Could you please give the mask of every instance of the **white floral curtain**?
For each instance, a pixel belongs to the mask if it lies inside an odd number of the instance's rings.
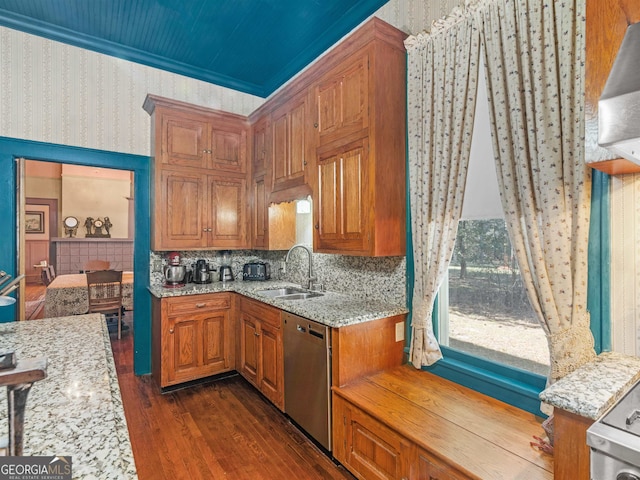
[[[584,163],[584,87],[583,78],[584,50],[584,0],[480,0],[475,16],[486,56],[485,60],[492,124],[492,134],[503,207],[511,239],[530,300],[547,334],[551,359],[550,384],[595,357],[587,307],[587,258],[590,206],[590,171]]]
[[[443,357],[433,332],[431,316],[437,292],[447,271],[452,254],[462,207],[473,130],[479,51],[479,36],[472,23],[472,18],[456,9],[450,17],[433,27],[431,33],[410,37],[406,42],[408,57],[408,137],[411,217],[415,276],[412,311],[412,339],[409,359],[416,368],[432,364]]]

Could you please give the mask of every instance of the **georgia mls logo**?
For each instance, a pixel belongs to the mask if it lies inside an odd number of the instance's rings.
[[[71,480],[72,476],[72,460],[71,456],[21,456],[19,457],[0,457],[0,480]]]

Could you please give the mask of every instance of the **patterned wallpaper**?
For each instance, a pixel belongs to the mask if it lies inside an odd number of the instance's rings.
[[[0,26],[0,135],[10,137],[135,154],[148,155],[150,142],[150,118],[142,109],[142,103],[148,93],[245,115],[250,114],[263,103],[263,99],[204,82],[5,28]],[[447,14],[460,0],[423,1],[413,0],[392,0],[375,14],[408,33],[416,33],[425,29],[435,20]]]
[[[148,155],[150,150],[150,116],[141,108],[147,92],[200,105],[246,115],[264,103],[264,99],[167,72],[5,28],[0,26],[0,135],[10,137],[135,154]]]

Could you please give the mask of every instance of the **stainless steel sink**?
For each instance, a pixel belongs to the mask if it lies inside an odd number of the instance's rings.
[[[306,292],[302,293],[296,293],[285,295],[283,295],[279,297],[274,297],[284,300],[301,300],[306,299],[323,296],[323,294],[318,292]]]
[[[284,287],[282,288],[259,290],[255,292],[262,296],[270,298],[275,298],[283,300],[302,300],[316,297],[323,296],[323,293],[311,291],[296,287]]]

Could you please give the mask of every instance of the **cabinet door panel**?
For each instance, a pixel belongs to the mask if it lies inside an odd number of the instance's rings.
[[[263,322],[261,325],[261,356],[262,374],[260,384],[260,389],[264,395],[280,408],[283,409],[283,374],[282,341],[279,329],[273,327]]]
[[[359,146],[344,153],[341,164],[341,172],[342,196],[341,209],[342,225],[341,232],[346,236],[360,238],[363,234],[363,224],[365,220],[366,213],[362,210],[363,202],[363,188],[367,179],[365,176],[366,167],[363,163],[363,148]]]
[[[215,170],[243,173],[246,171],[246,132],[230,132],[213,129],[211,135],[211,168]]]
[[[357,53],[345,60],[341,66],[328,73],[316,87],[316,91],[318,133],[321,146],[339,139],[362,130],[368,127],[369,94],[368,89],[369,61],[366,53]]]
[[[253,126],[253,166],[252,171],[253,175],[260,175],[266,172],[268,166],[268,162],[270,157],[268,152],[269,146],[268,138],[269,132],[269,121],[268,116],[257,121]]]
[[[202,335],[203,351],[202,360],[203,370],[212,374],[223,371],[229,368],[230,354],[228,338],[230,334],[229,315],[228,311],[219,311],[208,314],[202,321]]]
[[[341,120],[340,116],[341,112],[340,106],[341,100],[341,78],[337,77],[321,83],[317,88],[318,124],[318,132],[321,137],[334,133],[340,128]]]
[[[417,456],[417,462],[414,470],[412,467],[410,474],[410,480],[430,479],[445,480],[465,480],[467,477],[457,473],[433,458],[423,450],[419,448]]]
[[[239,179],[215,177],[209,177],[209,189],[210,199],[209,203],[210,213],[210,222],[212,231],[210,235],[210,246],[217,247],[241,248],[246,246],[246,183],[244,179]]]
[[[289,147],[289,138],[288,117],[286,112],[282,112],[278,116],[274,116],[272,124],[273,140],[272,168],[273,170],[273,186],[276,187],[287,179],[288,172],[287,168],[289,161],[290,152]]]
[[[268,207],[267,206],[267,191],[265,183],[265,177],[263,174],[262,176],[255,178],[253,184],[253,201],[252,224],[252,248],[267,248]]]
[[[367,150],[367,139],[361,139],[345,146],[330,150],[318,157],[317,192],[318,199],[315,209],[316,230],[314,234],[314,248],[319,251],[341,253],[345,252],[364,253],[370,248],[371,236],[369,229],[369,216],[371,212],[364,206],[369,204],[368,198],[369,186]]]
[[[174,116],[167,114],[162,116],[162,141],[161,160],[163,164],[197,168],[203,168],[207,167],[208,155],[206,151],[208,147],[208,126],[206,120],[197,116],[184,114]]]
[[[161,243],[155,247],[178,248],[185,248],[206,246],[206,235],[202,212],[205,207],[204,200],[206,187],[204,177],[198,174],[184,174],[169,170],[163,170],[161,174],[160,194],[161,206],[155,206],[164,214],[156,218],[156,222],[161,223],[159,235],[155,235],[155,241]]]
[[[368,56],[363,56],[355,63],[343,74],[342,81],[342,123],[341,128],[345,130],[352,131],[359,130],[368,126],[368,101],[367,97],[368,93]]]
[[[334,429],[334,456],[359,478],[385,480],[398,479],[402,478],[403,468],[403,453],[406,444],[400,436],[370,416],[334,394]]]
[[[305,128],[307,116],[306,102],[304,100],[294,106],[289,114],[290,120],[290,158],[288,176],[290,180],[303,176],[306,163],[306,151],[307,147],[306,140],[306,128]]]
[[[168,381],[176,383],[193,378],[194,374],[198,368],[198,359],[199,353],[197,340],[199,336],[198,330],[199,326],[198,320],[193,317],[177,317],[169,319],[169,357],[173,367],[169,369]]]
[[[255,385],[257,384],[258,374],[259,348],[259,335],[258,322],[250,316],[243,313],[241,315],[241,330],[240,367],[240,372],[243,377]]]
[[[338,202],[339,186],[338,170],[340,158],[338,155],[332,155],[326,158],[321,158],[318,163],[318,195],[317,204],[318,214],[316,220],[318,233],[322,239],[326,239],[337,238],[339,231],[339,206]]]

